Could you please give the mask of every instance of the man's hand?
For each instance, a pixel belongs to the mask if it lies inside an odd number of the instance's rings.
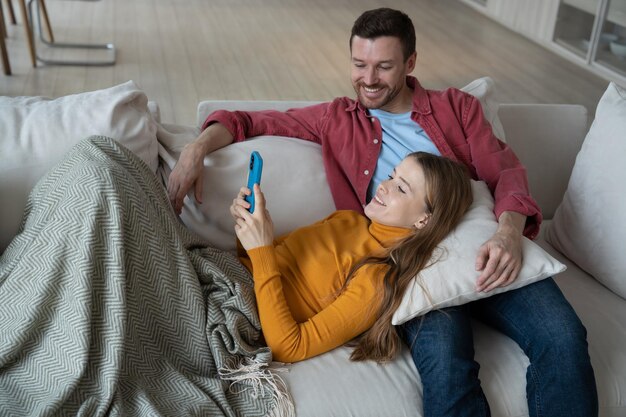
[[[194,142],[184,147],[177,162],[168,179],[168,195],[171,203],[176,213],[181,214],[184,198],[191,188],[194,187],[194,194],[197,202],[202,204],[202,191],[204,160],[205,154],[200,143]]]
[[[477,280],[476,287],[478,291],[488,292],[498,287],[503,287],[509,285],[517,278],[522,266],[522,234],[526,219],[526,217],[518,213],[510,212],[505,212],[500,216],[498,229],[492,237],[480,247],[476,261],[476,270],[482,272]]]
[[[194,195],[197,202],[202,204],[202,194],[204,158],[207,154],[233,142],[233,135],[221,123],[214,123],[204,130],[195,141],[185,146],[182,151],[178,161],[171,173],[169,177],[167,186],[169,199],[176,213],[180,214],[182,210],[184,198],[191,189],[194,188]]]
[[[234,200],[230,208],[230,212],[235,222],[234,230],[237,236],[245,250],[249,250],[258,247],[270,245],[274,242],[274,226],[268,210],[266,208],[266,203],[264,195],[261,191],[259,185],[255,183],[253,192],[255,193],[255,208],[254,213],[250,213],[247,209],[251,206],[248,202],[244,200],[244,196],[249,195],[251,191],[246,187],[242,187],[238,195]]]

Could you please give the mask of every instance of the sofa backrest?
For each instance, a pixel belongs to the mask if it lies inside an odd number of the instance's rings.
[[[564,195],[575,160],[588,130],[588,113],[585,107],[580,105],[546,104],[501,104],[498,113],[506,135],[506,140],[521,161],[526,166],[531,193],[541,208],[545,219],[552,218]]]
[[[207,100],[199,103],[197,109],[197,126],[202,126],[208,115],[217,110],[238,111],[258,111],[272,109],[272,110],[285,111],[291,108],[296,108],[319,104],[321,101],[273,100]]]
[[[504,128],[507,142],[527,168],[530,190],[541,208],[545,219],[551,219],[561,201],[567,186],[574,162],[588,129],[588,112],[584,106],[559,104],[500,104],[498,111],[498,116]],[[207,116],[212,112],[220,109],[232,111],[253,111],[269,109],[284,111],[290,108],[300,107],[320,103],[308,101],[223,100],[199,102],[197,114],[198,126],[202,125]]]

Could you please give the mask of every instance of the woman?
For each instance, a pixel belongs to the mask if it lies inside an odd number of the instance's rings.
[[[375,196],[365,208],[365,217],[353,211],[338,211],[321,221],[274,240],[273,225],[260,188],[256,184],[254,191],[258,206],[253,215],[246,210],[250,206],[243,197],[251,192],[244,186],[230,208],[235,222],[235,232],[246,253],[240,252],[240,259],[253,275],[262,332],[275,360],[290,362],[299,361],[326,352],[359,336],[351,359],[387,361],[393,358],[400,348],[400,340],[391,322],[392,314],[398,306],[408,284],[418,272],[429,264],[433,250],[458,223],[472,201],[470,182],[464,167],[450,160],[427,153],[417,152],[407,156],[378,188]]]
[[[401,163],[365,210],[369,219],[353,212],[340,211],[321,222],[298,230],[273,242],[272,227],[262,194],[256,188],[258,209],[250,216],[240,193],[231,210],[236,219],[236,232],[249,256],[241,260],[253,271],[255,289],[247,269],[231,254],[209,247],[179,222],[158,179],[146,164],[112,139],[94,136],[76,145],[31,191],[20,231],[0,259],[0,388],[0,404],[19,415],[39,415],[44,407],[65,414],[101,415],[119,409],[130,415],[141,415],[152,409],[164,415],[252,415],[293,414],[293,407],[281,384],[267,367],[271,360],[299,360],[319,354],[361,335],[352,359],[387,360],[398,350],[399,342],[390,318],[408,281],[428,262],[432,250],[456,224],[471,201],[469,182],[462,168],[446,159],[423,154],[411,155]],[[255,291],[261,323],[253,302]],[[270,348],[263,344],[261,329]],[[229,382],[241,385],[229,390]]]

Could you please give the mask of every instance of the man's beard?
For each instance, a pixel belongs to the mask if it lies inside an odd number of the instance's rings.
[[[368,86],[362,83],[358,83],[354,88],[357,95],[359,101],[365,108],[370,109],[379,109],[385,106],[395,99],[398,95],[400,90],[390,88],[386,85],[377,85],[373,87]],[[382,88],[386,90],[386,94],[379,99],[374,100],[370,99],[363,94],[363,86],[370,88]]]

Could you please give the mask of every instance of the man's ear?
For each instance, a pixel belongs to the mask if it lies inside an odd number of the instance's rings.
[[[429,214],[424,214],[418,219],[414,225],[416,228],[417,229],[423,229],[428,223],[431,217],[431,215]]]
[[[416,63],[417,52],[415,50],[409,57],[406,61],[407,69],[407,74],[410,74],[415,69]]]

